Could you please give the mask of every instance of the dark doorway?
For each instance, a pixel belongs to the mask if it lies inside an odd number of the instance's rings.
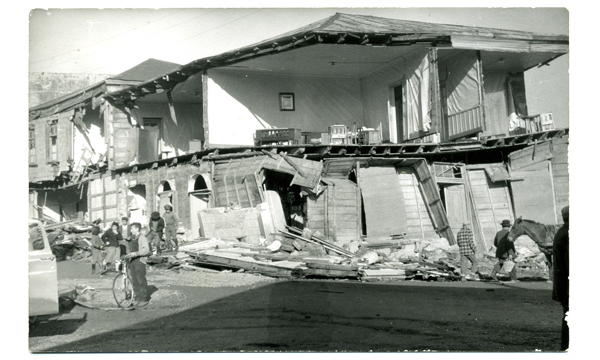
[[[397,143],[404,141],[403,126],[403,85],[399,85],[394,88],[394,101],[395,109],[396,123],[397,139]]]
[[[159,160],[160,142],[160,132],[161,118],[144,118],[144,128],[139,130],[139,147],[138,151],[139,157],[139,163],[143,163]]]

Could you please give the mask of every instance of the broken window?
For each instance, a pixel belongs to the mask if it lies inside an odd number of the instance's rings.
[[[35,128],[34,125],[30,125],[29,128],[29,164],[35,164],[36,162],[35,132]]]
[[[57,138],[58,130],[58,119],[54,120],[48,121],[48,131],[47,154],[47,161],[52,162],[58,161],[58,136]]]

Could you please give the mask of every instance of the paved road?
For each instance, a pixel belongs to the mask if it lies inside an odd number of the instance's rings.
[[[149,308],[130,311],[112,311],[92,310],[77,306],[56,319],[37,323],[30,327],[30,350],[34,352],[181,352],[202,351],[206,352],[273,351],[351,351],[355,352],[422,351],[504,351],[559,351],[561,308],[551,297],[551,284],[536,282],[507,285],[483,283],[435,282],[364,283],[349,281],[305,280],[257,283],[250,286],[214,288],[157,284],[157,293],[169,291],[178,295],[179,302],[151,301]],[[90,264],[72,264],[58,266],[63,278],[75,276],[89,277],[84,270],[77,271],[78,267]],[[153,274],[149,274],[149,283],[153,284]]]

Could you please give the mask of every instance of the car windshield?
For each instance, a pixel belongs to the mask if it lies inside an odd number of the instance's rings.
[[[29,251],[42,250],[45,248],[43,238],[41,231],[41,230],[37,224],[29,228]]]

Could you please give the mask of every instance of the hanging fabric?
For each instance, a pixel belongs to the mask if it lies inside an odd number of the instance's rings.
[[[172,90],[172,89],[166,92],[168,101],[168,104],[170,112],[171,117],[174,123],[177,125],[177,120],[175,112],[174,105],[171,92]]]

